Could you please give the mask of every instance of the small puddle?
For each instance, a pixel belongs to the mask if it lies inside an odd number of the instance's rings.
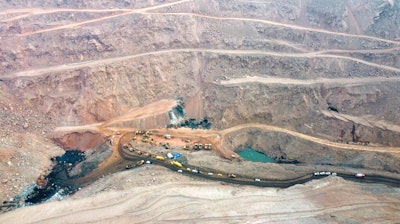
[[[238,150],[238,154],[244,159],[255,162],[273,163],[276,162],[275,160],[262,153],[255,150],[248,146],[246,146]]]

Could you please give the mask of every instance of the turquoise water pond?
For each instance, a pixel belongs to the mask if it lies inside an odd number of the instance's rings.
[[[273,159],[262,153],[256,151],[250,147],[247,146],[243,148],[238,150],[238,154],[244,159],[255,162],[260,162],[271,163],[275,162],[274,159]]]

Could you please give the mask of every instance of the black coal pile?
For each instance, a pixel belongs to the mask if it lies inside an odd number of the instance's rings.
[[[166,126],[168,127],[166,128],[172,128],[187,127],[193,129],[209,129],[211,128],[211,124],[206,116],[202,120],[198,120],[194,118],[187,119],[175,125],[170,124]]]
[[[69,150],[63,155],[55,158],[52,160],[56,163],[51,173],[45,177],[46,181],[45,186],[37,186],[33,189],[32,193],[29,194],[25,200],[25,204],[35,204],[43,202],[53,197],[61,197],[66,196],[74,192],[79,189],[79,186],[73,183],[73,181],[68,177],[68,172],[72,167],[86,159],[85,153],[78,150]]]

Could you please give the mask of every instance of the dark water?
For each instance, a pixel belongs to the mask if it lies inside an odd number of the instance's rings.
[[[255,162],[260,162],[271,163],[275,162],[275,160],[260,152],[256,151],[250,147],[246,146],[245,147],[239,150],[238,153],[241,157],[247,160]]]
[[[76,191],[79,187],[78,185],[74,184],[68,175],[68,170],[75,165],[80,162],[85,161],[86,157],[84,153],[78,150],[71,150],[66,152],[64,155],[57,157],[53,159],[56,163],[51,173],[47,177],[47,182],[46,186],[42,187],[35,187],[33,191],[29,194],[25,200],[25,204],[35,204],[43,202],[51,198],[57,194],[61,197],[68,195]]]

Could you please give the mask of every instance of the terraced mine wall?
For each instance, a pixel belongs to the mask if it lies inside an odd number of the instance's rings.
[[[330,165],[354,168],[362,168],[386,171],[400,173],[400,165],[397,158],[387,153],[349,150],[325,146],[317,143],[301,139],[287,134],[276,132],[269,132],[257,129],[243,129],[241,131],[230,133],[223,143],[225,147],[236,149],[246,146],[249,146],[254,149],[265,154],[277,162],[290,163],[296,163],[306,165]]]

